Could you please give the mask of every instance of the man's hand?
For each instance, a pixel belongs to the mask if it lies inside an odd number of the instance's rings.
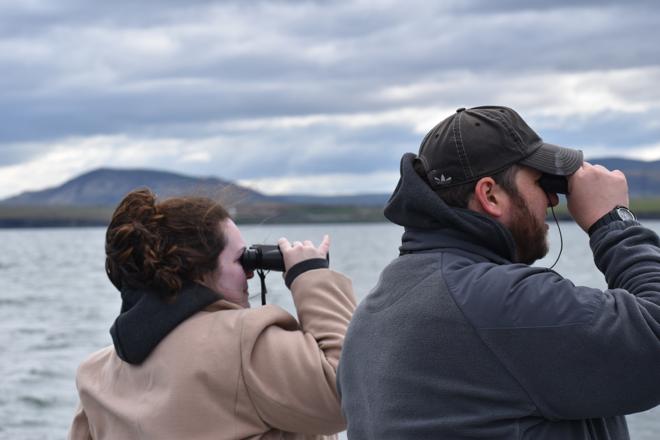
[[[325,235],[321,243],[317,249],[310,240],[301,241],[294,241],[292,245],[286,238],[281,238],[278,240],[278,244],[283,256],[286,271],[287,271],[296,264],[305,260],[317,258],[321,258],[325,259],[329,249],[330,243],[329,236]]]
[[[609,171],[605,167],[584,162],[582,166],[569,179],[569,189],[570,193],[567,198],[568,210],[578,225],[585,231],[599,219],[614,208],[619,205],[628,207],[629,202],[627,181],[624,174],[620,170]]]

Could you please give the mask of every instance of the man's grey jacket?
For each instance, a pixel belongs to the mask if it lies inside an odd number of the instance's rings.
[[[390,220],[405,227],[400,256],[385,268],[376,287],[358,306],[345,340],[338,375],[343,412],[348,421],[348,439],[532,439],[536,440],[629,439],[624,415],[648,409],[660,404],[660,245],[657,235],[634,221],[614,222],[595,231],[590,242],[596,264],[606,277],[609,290],[579,287],[551,270],[510,263],[516,250],[510,233],[495,221],[471,211],[447,207],[414,172],[412,153],[402,159],[401,179],[384,212]]]

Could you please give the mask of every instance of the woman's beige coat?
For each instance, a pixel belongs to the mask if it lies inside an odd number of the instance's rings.
[[[296,278],[291,287],[300,323],[278,306],[270,305],[254,309],[245,309],[221,299],[183,322],[167,335],[142,364],[137,366],[122,361],[111,346],[96,352],[80,366],[77,375],[77,385],[81,402],[68,435],[70,439],[259,439],[307,439],[319,434],[333,434],[345,428],[335,384],[337,367],[344,337],[356,303],[349,279],[326,268],[306,272]]]

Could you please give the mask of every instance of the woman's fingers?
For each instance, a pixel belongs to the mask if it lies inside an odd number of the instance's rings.
[[[319,251],[322,253],[323,257],[326,257],[328,253],[330,245],[330,239],[328,234],[324,235],[323,239],[320,245],[319,246]]]
[[[278,239],[278,244],[284,258],[285,266],[287,270],[291,267],[299,262],[309,259],[318,258],[326,258],[329,248],[330,243],[328,235],[325,235],[320,245],[317,248],[311,240],[297,241],[293,241],[291,244],[285,237]]]

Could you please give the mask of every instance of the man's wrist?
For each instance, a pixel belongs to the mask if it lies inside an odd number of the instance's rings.
[[[619,205],[614,208],[603,216],[589,227],[588,231],[588,235],[591,236],[597,230],[606,225],[616,221],[636,220],[636,217],[627,207]]]

